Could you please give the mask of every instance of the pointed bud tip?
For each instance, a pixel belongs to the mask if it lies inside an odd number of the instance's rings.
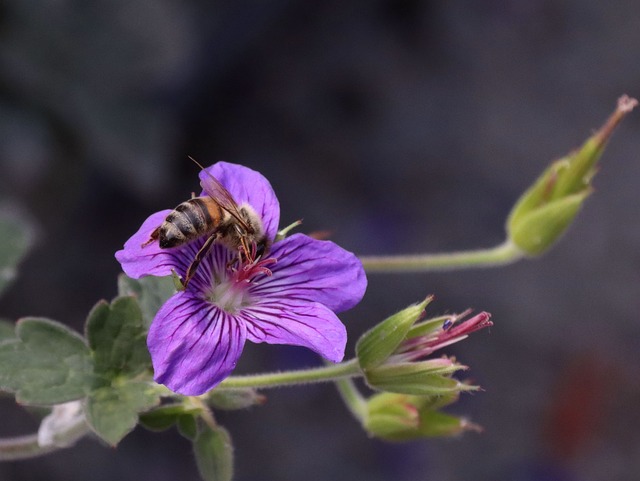
[[[624,114],[631,112],[638,104],[638,100],[629,96],[625,94],[618,99],[617,110]]]
[[[614,130],[625,116],[632,111],[638,104],[638,100],[625,94],[618,99],[616,109],[596,135],[596,137],[602,145],[610,138]]]
[[[460,426],[462,429],[462,431],[471,431],[479,433],[483,433],[484,429],[481,425],[474,423],[465,418],[461,418],[460,421]]]

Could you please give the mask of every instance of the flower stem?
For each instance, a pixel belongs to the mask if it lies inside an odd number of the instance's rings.
[[[361,422],[365,421],[367,414],[367,403],[351,379],[345,378],[347,379],[340,379],[336,381],[336,385],[341,396],[346,405],[354,416]]]
[[[199,416],[204,422],[211,430],[217,430],[217,424],[209,407],[199,398],[194,396],[188,398],[192,405],[196,407],[200,410]]]
[[[360,259],[367,272],[423,272],[470,268],[495,267],[515,262],[523,258],[524,254],[509,239],[505,242],[492,248],[448,253],[388,256],[361,256]]]
[[[38,444],[38,434],[31,434],[12,438],[0,439],[0,461],[9,461],[33,458],[47,454],[58,449],[56,446],[49,446],[43,447]]]
[[[29,435],[19,436],[11,438],[0,439],[0,461],[13,461],[33,458],[45,455],[58,450],[70,447],[72,443],[65,445],[51,445],[41,446],[38,441],[38,434],[31,434]],[[90,432],[87,423],[82,423],[82,425],[75,425],[66,433],[59,433],[60,441],[67,435],[72,442]]]
[[[357,358],[341,363],[309,369],[252,375],[236,376],[229,377],[222,382],[218,388],[263,388],[289,386],[302,384],[334,381],[338,379],[357,376],[361,374]]]

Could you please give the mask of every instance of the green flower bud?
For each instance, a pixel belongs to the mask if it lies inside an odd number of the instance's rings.
[[[434,297],[429,295],[422,303],[412,305],[391,316],[361,336],[356,345],[356,354],[362,369],[366,370],[381,364],[396,350],[405,339],[409,331],[414,324],[423,314],[426,307]]]
[[[365,429],[373,436],[385,439],[392,439],[400,433],[417,431],[420,421],[420,417],[419,408],[416,404],[411,402],[412,398],[419,402],[420,398],[401,394],[381,393],[370,398],[367,405],[368,409],[364,424]]]
[[[428,437],[441,437],[457,435],[466,430],[480,430],[478,426],[464,419],[436,411],[432,400],[433,398],[403,394],[381,393],[370,398],[367,405],[368,409],[364,425],[369,434],[375,437],[390,441],[404,441]],[[457,399],[457,394],[454,398],[449,397],[444,399]]]
[[[429,296],[424,302],[411,306],[391,316],[362,336],[356,346],[357,357],[365,380],[371,388],[380,391],[435,397],[463,391],[476,390],[476,386],[469,385],[451,377],[453,373],[467,368],[457,363],[454,359],[446,357],[426,359],[437,350],[466,338],[470,333],[492,325],[490,313],[482,312],[469,319],[463,319],[469,314],[469,310],[457,315],[440,317],[417,322],[423,314],[426,306],[433,298]]]
[[[553,163],[520,198],[516,203],[509,216],[506,228],[510,240],[526,254],[533,256],[544,253],[557,241],[570,225],[586,199],[592,191],[591,181],[596,172],[598,161],[609,138],[618,124],[638,104],[635,99],[624,96],[618,100],[617,108],[600,130],[587,140],[580,149]]]

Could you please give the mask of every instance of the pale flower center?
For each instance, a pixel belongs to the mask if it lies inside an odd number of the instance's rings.
[[[206,299],[228,313],[233,314],[250,304],[250,297],[247,288],[249,283],[236,282],[232,275],[218,283],[214,284],[206,294]]]
[[[225,269],[220,278],[216,277],[213,284],[205,294],[206,299],[228,313],[232,314],[236,313],[251,303],[251,296],[248,289],[255,277],[272,276],[271,272],[266,266],[277,262],[272,258],[253,261],[246,261],[237,267]]]

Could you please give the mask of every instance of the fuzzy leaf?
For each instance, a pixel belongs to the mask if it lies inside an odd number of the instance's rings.
[[[128,277],[123,274],[118,277],[118,291],[120,296],[133,296],[137,298],[141,309],[145,328],[148,328],[160,307],[176,292],[174,282],[171,276],[161,277],[148,276],[137,280]]]
[[[13,322],[4,319],[0,319],[0,343],[7,340],[16,340],[15,330],[15,326]]]
[[[16,338],[0,343],[0,388],[15,393],[17,401],[24,404],[45,405],[52,405],[83,398],[95,382],[90,352],[82,337],[64,325],[51,320],[39,318],[26,318],[18,321],[16,328]]]
[[[120,376],[133,377],[151,367],[150,357],[146,345],[146,334],[142,319],[142,314],[136,299],[132,297],[118,297],[110,305],[104,301],[98,302],[89,314],[86,325],[87,337],[91,348],[94,352],[95,373],[110,379]]]
[[[136,382],[126,382],[119,384],[102,387],[91,392],[86,401],[87,421],[96,434],[110,445],[114,446],[127,434],[134,429],[138,422],[139,413],[147,411],[160,403],[160,398],[155,388],[148,383]]]
[[[230,436],[224,428],[217,426],[214,431],[206,425],[198,435],[194,442],[194,451],[198,468],[201,476],[206,481],[230,481],[233,476],[233,448]]]

